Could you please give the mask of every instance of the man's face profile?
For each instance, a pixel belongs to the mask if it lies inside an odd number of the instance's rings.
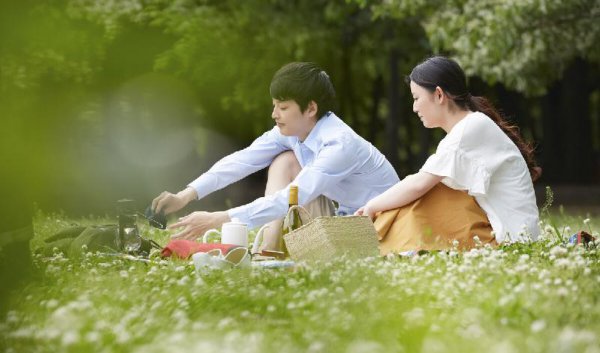
[[[315,120],[315,103],[312,101],[303,113],[295,100],[283,100],[273,99],[273,108],[272,117],[283,136],[296,136],[303,140],[304,140],[314,125]]]

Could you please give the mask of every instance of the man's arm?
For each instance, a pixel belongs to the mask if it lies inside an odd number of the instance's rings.
[[[287,146],[284,138],[283,138],[276,127],[271,130],[266,132],[258,138],[249,146],[244,149],[231,154],[223,158],[214,165],[210,169],[188,185],[195,189],[198,200],[237,181],[251,174],[268,166],[276,156],[285,151],[291,149],[291,146]]]
[[[157,213],[162,211],[167,214],[174,212],[182,208],[186,205],[193,200],[197,199],[197,195],[195,189],[188,187],[183,190],[175,194],[170,193],[166,191],[163,192],[157,197],[152,201],[152,209]]]
[[[313,200],[337,183],[349,176],[356,168],[358,164],[355,149],[352,145],[352,140],[342,138],[328,142],[319,150],[315,159],[303,168],[292,183],[299,186],[299,203],[303,205]],[[288,206],[289,186],[271,195],[259,198],[248,204],[228,210],[230,218],[237,218],[249,224],[250,227],[255,227],[284,216]]]
[[[278,130],[275,128],[260,136],[248,147],[223,158],[214,165],[205,173],[188,185],[187,188],[175,194],[165,191],[153,200],[152,205],[152,209],[157,213],[162,211],[166,214],[176,212],[193,200],[202,198],[213,192],[221,189],[232,183],[241,179],[246,176],[266,167],[276,156],[289,148],[284,145]]]
[[[207,231],[213,229],[221,227],[223,223],[230,221],[229,215],[226,211],[212,212],[196,211],[198,212],[193,212],[186,216],[179,218],[178,222],[174,223],[167,228],[170,229],[183,228],[177,233],[172,235],[172,238],[177,238],[193,240]]]
[[[168,229],[183,227],[182,231],[172,236],[188,239],[193,239],[199,236],[209,229],[218,227],[231,218],[237,218],[246,223],[252,228],[284,216],[288,206],[289,186],[273,194],[259,198],[248,204],[231,209],[225,212],[195,212],[186,217],[182,217],[179,222],[172,225]],[[313,163],[305,166],[293,182],[299,186],[299,198],[300,204],[306,204],[322,194],[329,187],[341,181],[353,172],[358,164],[356,154],[350,140],[342,138],[329,142],[319,151]]]

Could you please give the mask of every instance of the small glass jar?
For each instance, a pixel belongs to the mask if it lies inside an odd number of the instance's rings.
[[[134,253],[140,250],[142,242],[137,225],[137,219],[135,205],[135,201],[127,199],[117,200],[117,207],[119,228],[118,241],[118,247],[123,251],[129,253]]]

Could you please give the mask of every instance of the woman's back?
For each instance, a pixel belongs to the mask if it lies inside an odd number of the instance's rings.
[[[534,189],[528,167],[518,148],[512,141],[491,119],[481,112],[476,112],[469,114],[452,128],[450,132],[440,143],[438,151],[453,150],[462,155],[464,160],[469,161],[453,167],[462,169],[462,173],[472,174],[466,178],[459,175],[455,178],[445,178],[442,182],[455,189],[466,189],[474,197],[487,214],[498,241],[511,240],[525,240],[528,234],[533,239],[537,238],[539,231],[538,223],[539,219]]]

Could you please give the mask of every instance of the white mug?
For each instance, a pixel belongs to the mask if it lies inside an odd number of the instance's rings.
[[[223,224],[221,232],[215,229],[211,229],[204,233],[202,240],[203,243],[207,243],[208,239],[211,234],[221,234],[221,244],[231,244],[248,247],[248,232],[247,225],[235,218],[230,222]],[[259,247],[262,241],[264,230],[268,228],[269,224],[265,224],[258,231],[254,240],[251,253],[253,254],[258,252]]]
[[[208,242],[208,237],[212,234],[221,234],[221,244],[229,244],[241,246],[248,247],[248,229],[247,224],[241,222],[237,219],[232,219],[232,221],[223,224],[220,232],[215,229],[211,229],[204,233],[202,240],[203,244]]]
[[[259,248],[263,238],[263,234],[265,230],[265,229],[269,228],[269,224],[265,224],[265,225],[261,227],[257,233],[253,243],[253,245],[251,250],[251,254],[258,254],[259,252]]]

